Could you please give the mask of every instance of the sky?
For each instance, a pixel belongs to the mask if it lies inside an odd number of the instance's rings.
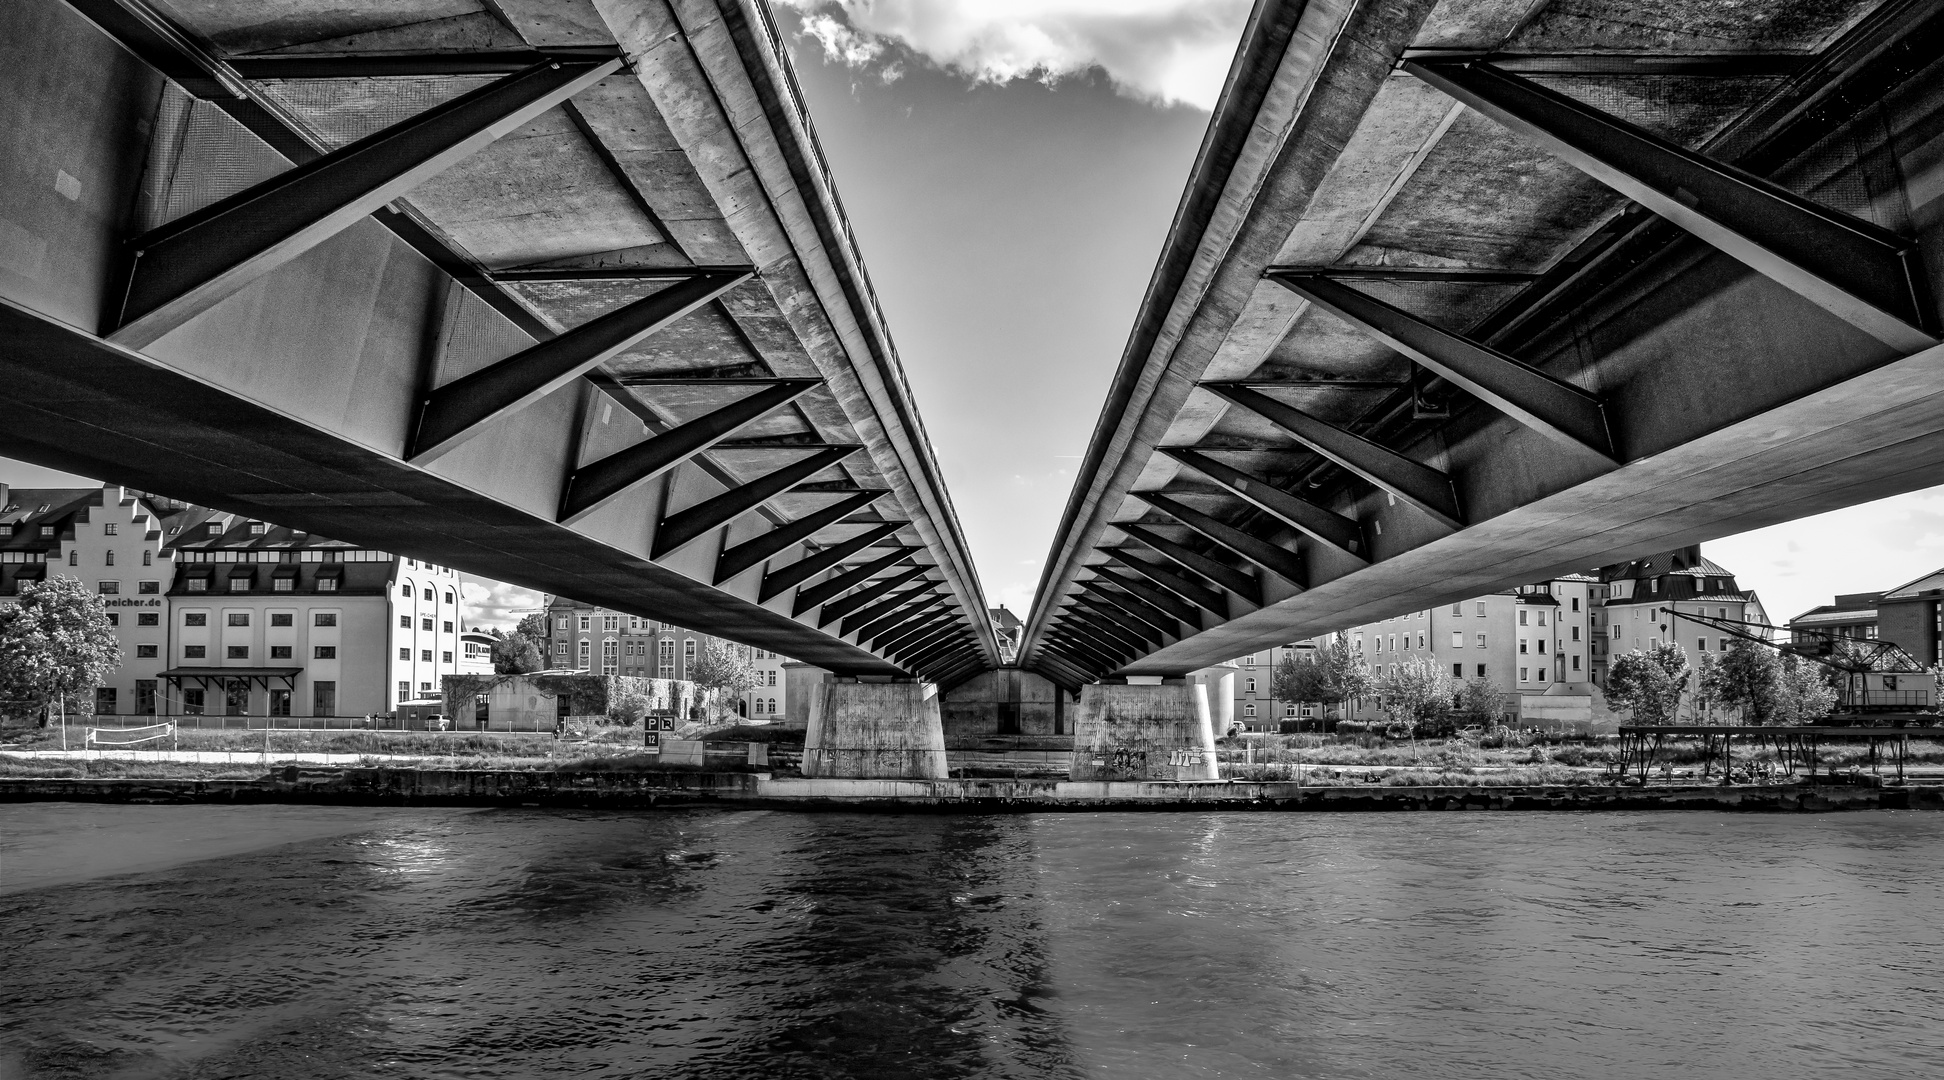
[[[1247,0],[776,0],[776,11],[830,166],[990,601],[1026,615],[1079,463],[1137,312],[1250,5]],[[1772,619],[1785,620],[1840,593],[1884,590],[1944,566],[1944,486],[1711,542],[1704,552],[1759,592]],[[469,578],[470,624],[509,626],[542,601],[538,592]],[[0,481],[25,486],[90,482],[0,458]]]

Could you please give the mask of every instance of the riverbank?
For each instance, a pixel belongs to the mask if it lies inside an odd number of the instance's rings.
[[[651,809],[706,805],[808,810],[976,813],[1059,811],[1219,809],[1301,811],[1504,810],[1697,810],[1779,812],[1894,809],[1944,810],[1944,787],[1831,784],[1648,786],[1585,785],[1477,786],[1310,786],[1280,782],[1076,782],[1035,779],[966,779],[923,781],[778,778],[766,773],[694,771],[597,772],[388,769],[309,770],[290,766],[258,779],[0,778],[0,802],[201,803]]]

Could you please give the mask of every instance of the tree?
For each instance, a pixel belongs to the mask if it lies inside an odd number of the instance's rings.
[[[1684,651],[1677,646],[1665,645],[1646,652],[1635,650],[1616,658],[1612,663],[1605,693],[1611,705],[1628,710],[1637,723],[1654,725],[1666,723],[1675,716],[1687,674],[1687,663]]]
[[[1326,671],[1328,688],[1333,702],[1343,702],[1370,696],[1374,689],[1374,682],[1367,664],[1359,653],[1352,650],[1347,635],[1338,633],[1323,651],[1322,663]]]
[[[1702,652],[1692,680],[1693,688],[1689,701],[1689,721],[1696,723],[1707,723],[1711,721],[1713,710],[1720,703],[1721,681],[1719,665],[1712,654]]]
[[[1488,678],[1466,681],[1460,694],[1462,711],[1488,725],[1493,726],[1502,725],[1509,697],[1494,681]]]
[[[1795,657],[1789,657],[1781,663],[1776,693],[1775,721],[1782,724],[1809,725],[1828,717],[1838,699],[1838,691],[1829,684],[1818,667]]]
[[[1769,648],[1744,639],[1733,639],[1719,660],[1720,704],[1738,710],[1744,724],[1767,724],[1775,718],[1781,674],[1779,661]]]
[[[524,637],[537,644],[544,643],[548,638],[548,630],[544,613],[535,613],[527,616],[520,621],[512,633],[518,636]]]
[[[1279,661],[1272,674],[1272,696],[1278,701],[1302,704],[1320,704],[1337,700],[1330,682],[1328,666],[1315,654],[1315,650],[1292,650]]]
[[[104,601],[72,577],[58,577],[39,585],[23,585],[18,606],[0,612],[0,708],[17,717],[41,714],[58,698],[65,698],[70,708],[92,711],[93,691],[123,664],[119,643],[107,616]]]
[[[497,635],[492,647],[491,654],[495,672],[499,674],[522,674],[542,670],[545,666],[542,648],[526,637],[516,632],[509,635]]]
[[[1442,720],[1450,713],[1456,693],[1454,680],[1438,665],[1418,657],[1401,664],[1396,674],[1381,674],[1375,681],[1375,692],[1380,710],[1389,722],[1417,726]]]
[[[714,707],[718,716],[735,711],[734,702],[754,687],[754,673],[750,665],[747,648],[708,638],[703,644],[693,664],[689,666],[689,680],[705,691],[715,691]]]

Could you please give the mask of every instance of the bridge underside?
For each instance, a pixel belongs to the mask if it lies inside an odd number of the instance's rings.
[[[0,454],[215,506],[727,637],[847,674],[960,679],[998,661],[969,555],[775,33],[761,5],[733,0],[566,0],[545,4],[425,0],[354,6],[311,0],[23,0],[0,11],[0,268]]]
[[[1171,675],[1304,637],[1938,483],[1944,476],[1944,354],[1936,349],[1944,200],[1944,4],[1764,0],[1739,6],[1422,0],[1401,5],[1322,1],[1260,5],[1247,33],[1061,526],[1021,651],[1022,662],[1070,684],[1111,675]]]

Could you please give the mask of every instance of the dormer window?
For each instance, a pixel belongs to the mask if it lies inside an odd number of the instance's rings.
[[[13,525],[9,524],[0,524],[0,538],[10,538],[13,534]]]
[[[54,538],[56,530],[54,526],[50,525],[42,525],[40,528],[40,538]]]
[[[253,536],[260,536],[265,535],[267,531],[267,527],[266,523],[260,522],[252,522],[249,526],[249,534]]]
[[[207,532],[209,536],[220,536],[224,530],[223,525],[219,522],[212,521],[207,524]]]

